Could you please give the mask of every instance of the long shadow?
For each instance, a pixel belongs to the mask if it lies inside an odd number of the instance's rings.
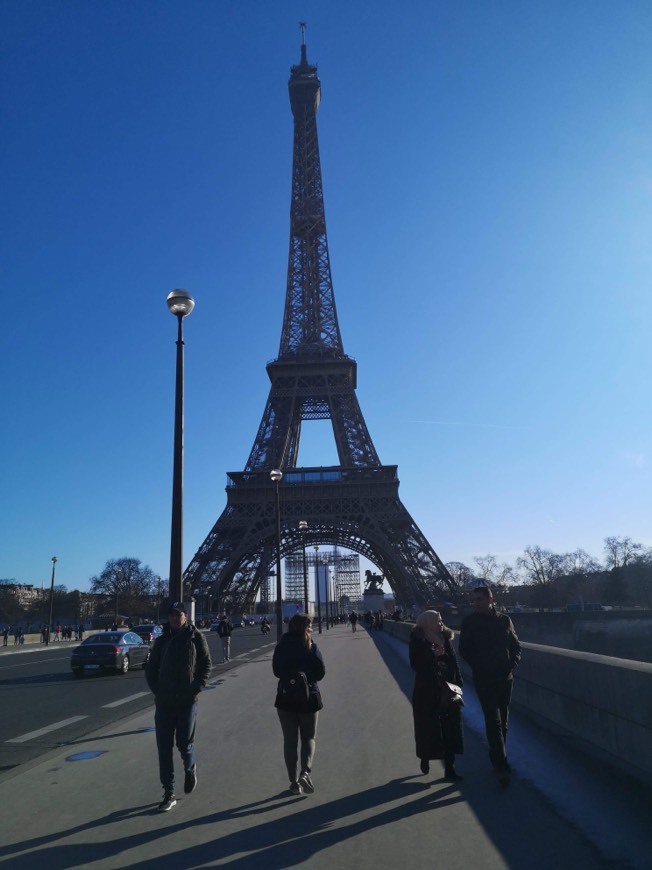
[[[321,805],[307,807],[308,802],[288,796],[286,792],[254,803],[232,808],[208,815],[189,823],[166,824],[164,831],[166,838],[175,833],[240,818],[255,816],[268,811],[272,803],[292,805],[292,814],[283,819],[273,819],[258,825],[247,825],[240,830],[194,847],[185,846],[164,856],[153,857],[140,862],[130,861],[130,868],[181,867],[198,866],[252,850],[254,844],[255,854],[233,859],[228,866],[248,868],[264,866],[270,868],[291,867],[323,849],[364,832],[419,812],[461,801],[462,797],[451,787],[436,792],[409,777]],[[114,812],[103,818],[72,828],[0,848],[0,858],[10,858],[12,867],[22,869],[34,867],[63,868],[85,863],[89,857],[88,843],[55,845],[58,840],[108,825],[119,824],[132,817],[156,814],[154,806],[141,806]],[[158,828],[104,842],[93,841],[93,861],[107,860],[159,840],[162,833]],[[398,806],[346,826],[334,828],[336,822],[398,800]],[[405,802],[416,794],[421,795],[417,801]],[[31,850],[27,855],[17,854],[26,849]]]

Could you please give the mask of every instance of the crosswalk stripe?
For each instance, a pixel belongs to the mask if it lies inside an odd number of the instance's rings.
[[[135,694],[119,700],[103,705],[103,709],[114,708],[131,701],[145,696],[151,694],[148,692],[140,692]]]
[[[89,717],[85,715],[80,715],[55,723],[38,730],[30,732],[21,736],[10,739],[5,742],[10,743],[23,743],[28,741],[45,735],[55,730],[60,729],[74,723]]]

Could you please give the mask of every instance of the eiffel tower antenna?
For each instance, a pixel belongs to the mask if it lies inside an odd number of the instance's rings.
[[[308,62],[305,40],[305,21],[301,23],[301,63],[291,67],[288,89],[294,124],[289,253],[284,313],[278,357],[266,366],[271,385],[264,412],[244,471],[227,473],[227,506],[188,566],[185,578],[218,601],[220,610],[242,613],[252,609],[259,590],[265,599],[273,566],[276,537],[275,488],[270,478],[271,469],[281,469],[284,475],[280,487],[282,556],[300,552],[303,545],[343,547],[364,556],[380,568],[402,607],[433,603],[456,593],[448,571],[399,499],[397,466],[382,465],[369,433],[356,396],[357,363],[344,352],[338,321],[332,283],[316,119],[321,96],[317,67]],[[334,467],[301,468],[297,465],[302,422],[330,419],[339,463]],[[308,523],[307,531],[298,530],[301,519]]]

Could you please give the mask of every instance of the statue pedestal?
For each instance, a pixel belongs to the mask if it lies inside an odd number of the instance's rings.
[[[372,590],[366,590],[363,594],[362,603],[364,612],[369,611],[373,613],[380,611],[384,612],[384,606],[385,600],[383,590],[374,589]]]

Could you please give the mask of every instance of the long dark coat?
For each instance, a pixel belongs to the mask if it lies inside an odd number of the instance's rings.
[[[461,708],[454,708],[443,712],[440,708],[440,678],[462,687],[462,679],[456,655],[449,638],[445,637],[445,652],[443,656],[436,657],[431,645],[426,639],[420,628],[415,628],[410,635],[409,652],[411,666],[415,672],[415,683],[412,697],[416,754],[419,759],[441,759],[463,753],[463,734]]]

